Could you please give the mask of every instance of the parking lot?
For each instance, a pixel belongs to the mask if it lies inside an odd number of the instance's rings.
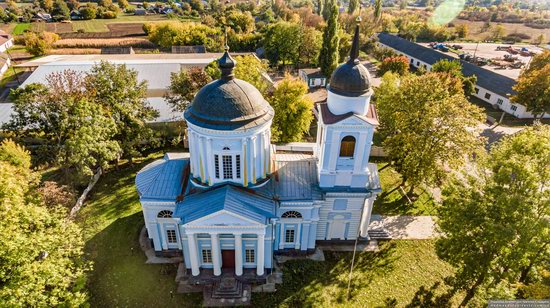
[[[461,51],[477,57],[481,57],[489,59],[502,58],[509,53],[506,51],[500,51],[496,50],[497,46],[511,46],[506,44],[487,43],[455,43],[458,45],[464,46]],[[518,79],[521,69],[510,69],[512,68],[501,69],[491,65],[486,65],[482,67],[500,74],[514,79]],[[525,48],[536,53],[542,52],[541,48],[531,45],[513,45],[514,48],[518,49]],[[526,57],[516,54],[515,56],[525,64],[529,63],[531,57]],[[445,54],[458,58],[458,55],[452,52],[446,52]],[[427,43],[421,43],[421,45],[429,47]],[[453,45],[454,43],[449,43],[449,45]]]

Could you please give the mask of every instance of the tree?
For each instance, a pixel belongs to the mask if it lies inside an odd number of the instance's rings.
[[[377,22],[380,20],[382,13],[382,0],[375,0],[374,3],[374,11],[373,11],[375,22]]]
[[[458,60],[454,60],[450,61],[446,59],[443,59],[436,62],[432,67],[432,72],[446,73],[455,78],[460,79],[463,85],[463,90],[466,95],[470,95],[475,92],[475,86],[477,82],[477,77],[474,75],[467,77],[463,75],[462,70],[462,65]]]
[[[540,34],[537,38],[533,40],[533,44],[538,45],[542,45],[544,43],[545,39],[545,38],[544,34]]]
[[[302,26],[302,36],[301,44],[299,48],[298,62],[303,63],[309,65],[316,66],[318,59],[319,55],[319,51],[322,46],[322,33],[314,28],[312,27]]]
[[[118,0],[117,2],[120,9],[125,10],[128,8],[129,4],[127,0]]]
[[[40,56],[44,55],[51,49],[53,45],[59,38],[57,34],[49,32],[42,32],[38,34],[33,32],[27,32],[24,36],[25,48],[28,52],[35,56]]]
[[[538,54],[533,57],[532,58],[529,64],[529,65],[525,71],[525,74],[531,73],[531,72],[542,69],[543,68],[547,65],[550,64],[550,50],[544,50],[543,52]]]
[[[324,2],[322,6],[322,16],[325,21],[327,21],[329,18],[331,13],[330,12],[333,0],[324,0]]]
[[[277,86],[270,101],[275,111],[275,116],[273,120],[272,133],[272,140],[280,142],[291,142],[302,141],[303,135],[308,132],[313,117],[312,113],[313,103],[306,95],[308,91],[307,85],[303,81],[293,78],[287,74],[284,79]]]
[[[438,238],[436,248],[438,256],[455,267],[456,271],[452,284],[455,289],[466,290],[461,306],[466,306],[481,287],[485,290],[485,294],[501,287],[510,288],[520,282],[525,283],[530,271],[538,267],[543,270],[550,255],[548,244],[550,225],[547,218],[550,210],[550,193],[547,188],[550,177],[550,127],[541,125],[525,129],[516,135],[506,137],[492,149],[489,156],[480,158],[474,169],[463,173],[462,178],[451,181],[443,190],[444,200],[439,212],[438,226],[445,236]]]
[[[378,71],[379,75],[383,75],[388,71],[402,75],[406,74],[409,70],[409,59],[405,56],[395,56],[393,57],[388,57],[383,60],[379,67]]]
[[[39,195],[35,191],[37,176],[30,171],[30,154],[12,141],[6,140],[0,144],[0,279],[0,301],[6,306],[18,307],[23,306],[34,307],[57,306],[82,306],[86,304],[87,296],[85,289],[85,273],[90,264],[83,260],[83,252],[84,242],[81,235],[81,231],[76,223],[67,219],[65,211],[57,206],[45,207]]]
[[[70,18],[70,10],[68,6],[64,0],[56,0],[53,7],[52,12],[52,14],[55,20],[69,20]]]
[[[239,10],[230,11],[226,17],[226,20],[229,26],[237,33],[251,33],[255,28],[255,22],[253,17],[250,12],[242,12]]]
[[[285,65],[289,62],[296,64],[298,58],[300,46],[302,42],[302,33],[300,24],[284,21],[280,21],[269,26],[264,36],[264,46],[267,58],[268,58],[272,65],[278,65],[281,60],[283,65]]]
[[[455,27],[455,31],[458,37],[461,38],[466,38],[468,34],[469,30],[468,26],[465,24],[460,24],[456,26]]]
[[[323,2],[325,1],[321,0],[317,0],[316,2],[317,8],[316,6],[317,10],[316,11],[317,15],[322,16],[323,12],[324,12],[323,9]]]
[[[208,50],[218,50],[221,46],[219,41],[215,40],[214,36],[218,33],[216,29],[200,24],[187,22],[173,21],[163,22],[145,24],[144,29],[147,34],[150,41],[162,47],[167,48],[172,46],[195,45],[205,45]]]
[[[500,24],[499,24],[495,26],[492,31],[492,39],[497,40],[501,39],[504,35],[505,34],[505,30],[503,26]]]
[[[523,105],[526,107],[527,111],[532,113],[535,117],[535,118],[544,116],[545,112],[550,113],[550,63],[540,69],[522,73],[513,89],[517,92],[516,95],[512,96],[512,101]]]
[[[47,77],[47,86],[39,84],[31,84],[23,88],[19,88],[12,93],[14,115],[5,128],[14,131],[21,137],[27,137],[40,138],[45,141],[43,148],[49,152],[51,159],[61,167],[67,180],[73,179],[77,182],[85,179],[92,174],[97,167],[105,167],[108,162],[117,158],[120,152],[120,148],[116,142],[111,140],[116,132],[115,122],[101,105],[92,102],[85,97],[83,77],[73,71],[52,74]]]
[[[85,7],[80,9],[79,11],[81,14],[83,19],[86,20],[91,20],[96,18],[97,16],[97,10],[89,5],[88,5]]]
[[[403,176],[403,186],[407,181],[410,185],[409,193],[413,193],[414,187],[422,183],[432,185],[441,183],[448,173],[448,169],[456,168],[462,165],[465,161],[466,156],[477,150],[481,143],[473,129],[485,118],[480,109],[469,102],[464,95],[460,80],[441,73],[430,73],[419,76],[411,74],[406,75],[399,78],[396,74],[389,73],[383,76],[383,81],[377,92],[376,101],[381,123],[379,129],[381,135],[383,139],[383,145],[398,172]]]
[[[360,7],[360,1],[358,0],[350,0],[349,2],[348,9],[348,13],[350,14],[354,14]]]
[[[237,63],[234,71],[235,77],[248,82],[258,89],[265,97],[271,85],[266,79],[264,75],[265,75],[268,67],[267,63],[263,62],[256,57],[251,55],[247,55],[243,56],[236,56],[235,59]],[[213,79],[220,79],[221,73],[217,61],[213,61],[205,68],[205,72]]]
[[[40,7],[47,12],[50,12],[52,10],[53,6],[54,5],[53,0],[40,0],[39,3],[40,3]]]
[[[198,67],[193,67],[187,70],[182,70],[178,72],[172,73],[170,77],[171,83],[166,94],[164,96],[166,100],[171,107],[173,111],[180,112],[184,111],[192,100],[197,92],[213,79],[202,69]]]
[[[335,0],[327,0],[331,2],[329,2],[327,6],[330,14],[327,24],[324,30],[323,37],[322,47],[320,51],[319,58],[318,62],[322,72],[326,76],[328,80],[338,64],[339,59],[338,22],[338,7]]]
[[[103,61],[98,64],[94,65],[86,77],[86,89],[91,96],[90,100],[95,103],[104,107],[109,113],[117,125],[117,134],[113,137],[118,143],[122,150],[125,157],[132,158],[141,155],[137,150],[143,148],[142,142],[151,140],[152,134],[152,130],[145,123],[154,119],[159,113],[149,105],[146,99],[147,95],[147,85],[145,81],[138,82],[137,71],[129,69],[124,65],[118,65]]]
[[[68,0],[67,2],[67,6],[68,6],[70,10],[75,10],[79,9],[80,6],[80,2],[77,0]]]

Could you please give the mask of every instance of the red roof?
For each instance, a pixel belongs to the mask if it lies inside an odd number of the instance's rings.
[[[366,115],[357,115],[352,112],[350,112],[340,115],[336,115],[331,112],[326,102],[317,104],[322,116],[322,120],[324,124],[332,124],[337,123],[346,119],[354,115],[364,120],[370,124],[375,126],[379,125],[378,117],[375,106],[374,104],[370,104]]]

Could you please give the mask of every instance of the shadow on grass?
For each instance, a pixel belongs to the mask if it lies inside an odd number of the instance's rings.
[[[452,305],[451,301],[454,294],[451,290],[439,290],[441,289],[445,289],[445,286],[441,286],[441,282],[436,282],[429,289],[423,286],[420,287],[409,304],[405,306],[406,308],[425,307],[427,308],[432,307],[451,307]]]
[[[327,299],[334,301],[333,304],[347,305],[347,290],[349,273],[352,256],[350,252],[325,252],[325,262],[321,262],[309,260],[295,260],[286,262],[283,266],[283,284],[277,286],[278,290],[276,293],[258,293],[253,295],[252,302],[254,306],[263,307],[278,307],[282,306],[295,307],[327,306]],[[397,259],[395,253],[396,243],[388,242],[383,244],[379,252],[363,252],[356,255],[356,261],[351,286],[351,300],[367,285],[376,277],[390,273],[393,269],[393,264]],[[324,298],[315,297],[311,294],[320,293],[324,294]]]

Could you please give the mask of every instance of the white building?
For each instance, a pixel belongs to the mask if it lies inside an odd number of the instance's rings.
[[[360,237],[368,239],[367,231],[374,201],[381,190],[376,165],[368,162],[374,129],[377,124],[376,112],[370,102],[372,92],[368,70],[358,62],[359,35],[357,27],[349,61],[338,67],[332,75],[327,103],[319,105],[319,132],[313,155],[278,153],[270,141],[270,132],[274,111],[254,86],[233,76],[234,60],[227,52],[218,60],[223,76],[202,88],[184,114],[188,127],[190,154],[169,154],[147,166],[137,174],[136,181],[148,235],[158,255],[181,253],[192,283],[214,285],[220,276],[233,276],[244,284],[263,283],[273,267],[273,254],[298,253],[306,254],[313,251],[319,241],[350,241]]]
[[[516,93],[512,88],[517,82],[513,79],[483,68],[473,64],[460,60],[464,76],[477,76],[476,90],[474,96],[499,109],[518,118],[531,118],[535,117],[531,113],[527,111],[525,106],[511,102],[509,97]],[[423,67],[427,70],[430,71],[433,64],[442,59],[453,60],[458,60],[454,58],[427,47],[415,43],[391,34],[385,33],[379,33],[378,38],[381,46],[393,49],[396,52],[409,58],[410,65],[416,68]],[[543,118],[550,118],[550,114],[545,114]]]

